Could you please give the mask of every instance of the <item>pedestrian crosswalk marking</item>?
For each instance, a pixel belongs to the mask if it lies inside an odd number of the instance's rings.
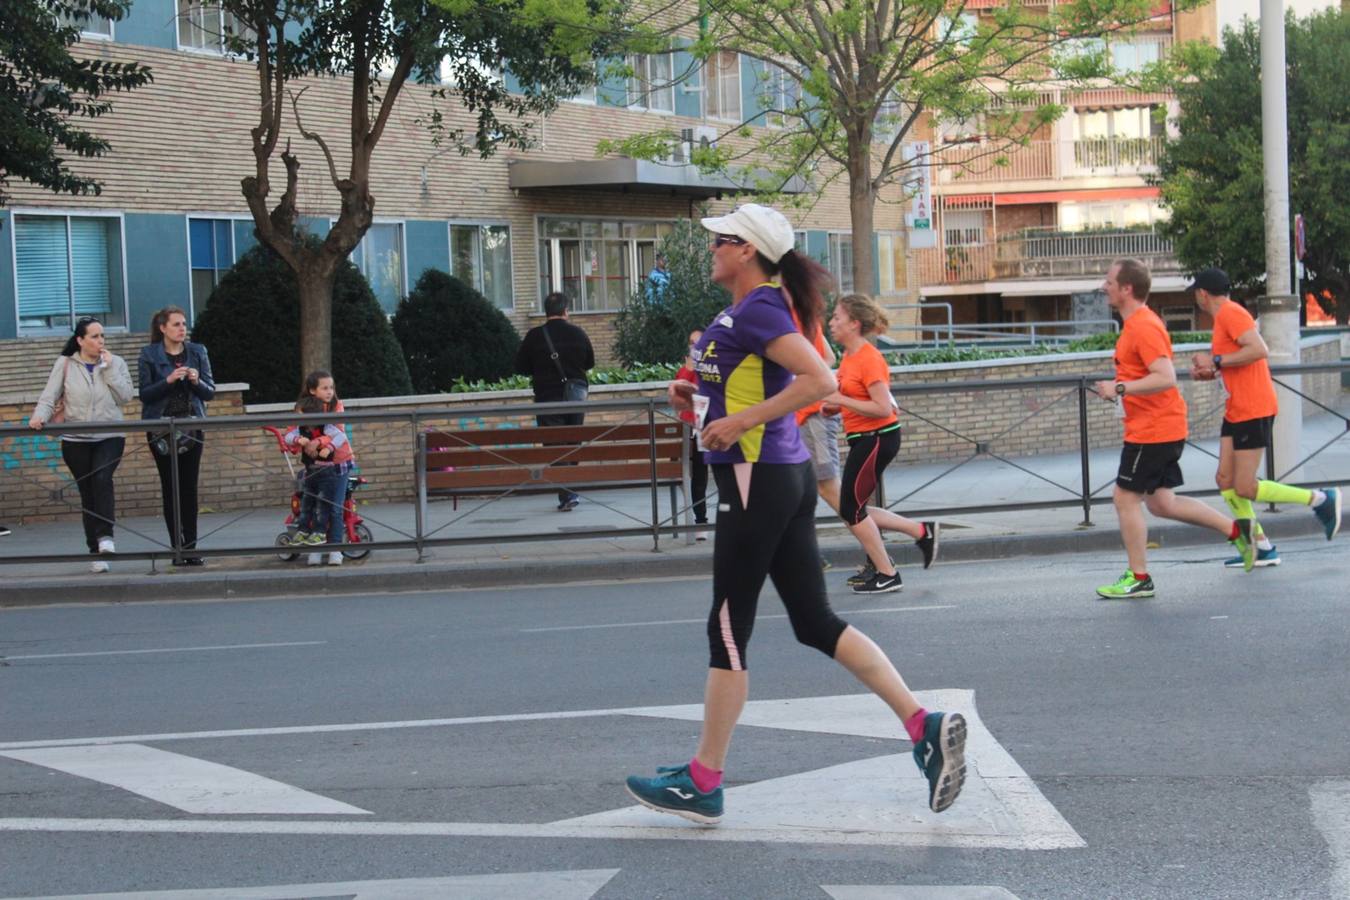
[[[197,814],[370,815],[368,811],[261,776],[235,768],[138,744],[118,744],[77,747],[56,747],[25,750],[0,751],[2,756],[117,787],[185,812]]]
[[[199,889],[147,892],[83,894],[33,898],[29,900],[294,900],[298,898],[330,897],[345,900],[424,900],[450,897],[463,900],[589,900],[621,870],[615,869],[552,871],[332,883],[301,884],[215,889]]]

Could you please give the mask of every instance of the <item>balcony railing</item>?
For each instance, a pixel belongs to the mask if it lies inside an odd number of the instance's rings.
[[[1036,141],[1003,149],[987,142],[950,144],[939,148],[936,155],[936,179],[939,186],[947,184],[1047,180],[1069,177],[1142,174],[1155,171],[1162,146],[1163,138],[1091,138],[1072,141]]]
[[[996,243],[915,250],[915,259],[922,285],[955,284],[1007,279],[1082,278],[1103,275],[1114,260],[1124,257],[1140,258],[1155,272],[1180,272],[1170,241],[1153,230],[1126,230],[1068,232],[1050,228],[1031,228],[1001,236]]]

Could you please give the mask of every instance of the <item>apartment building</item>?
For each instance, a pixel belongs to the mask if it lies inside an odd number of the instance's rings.
[[[528,151],[504,150],[486,161],[434,146],[423,123],[434,107],[431,86],[408,84],[374,157],[372,185],[377,218],[352,256],[388,312],[428,267],[448,271],[477,287],[523,331],[539,321],[541,297],[559,289],[574,297],[576,319],[590,331],[603,358],[609,356],[613,318],[652,267],[655,245],[676,220],[730,207],[738,187],[726,178],[703,175],[678,156],[664,164],[596,157],[596,140],[669,128],[691,142],[711,140],[759,110],[767,77],[758,63],[733,53],[720,53],[699,68],[683,50],[633,59],[634,79],[605,82],[534,122],[539,143]],[[110,331],[144,332],[152,311],[170,302],[199,313],[220,276],[256,242],[239,181],[253,172],[249,130],[256,120],[256,71],[250,63],[224,52],[220,36],[236,27],[227,14],[188,0],[135,0],[127,19],[92,23],[75,52],[107,60],[137,60],[153,69],[154,83],[113,99],[115,110],[92,125],[113,144],[108,156],[75,165],[104,184],[101,196],[62,197],[15,182],[11,206],[0,211],[0,340],[68,335],[73,319],[87,313],[102,316]],[[826,263],[851,288],[852,243],[845,185],[831,187],[808,212],[794,213],[801,247]],[[336,214],[338,199],[319,151],[300,135],[288,113],[287,136],[302,162],[298,202],[304,226],[322,236]],[[342,172],[349,85],[342,79],[313,79],[297,102],[306,129],[326,135]],[[906,243],[900,213],[880,209],[874,241],[877,282],[892,301],[907,299]],[[469,120],[459,109],[444,107],[450,127]],[[276,159],[271,176],[278,192],[285,173]],[[672,85],[672,72],[689,76]]]
[[[948,311],[957,325],[1064,321],[1103,322],[1110,314],[1098,288],[1111,261],[1128,255],[1148,262],[1154,274],[1153,303],[1173,331],[1204,327],[1190,298],[1181,292],[1187,281],[1168,241],[1155,230],[1164,213],[1158,206],[1159,189],[1149,184],[1167,127],[1160,113],[1174,117],[1177,106],[1169,93],[1142,93],[1115,87],[1071,90],[1047,83],[1040,100],[1065,106],[1067,114],[1033,134],[1029,142],[1006,153],[992,153],[978,121],[935,123],[932,229],[913,233],[913,256],[928,325],[945,324]],[[1138,29],[1101,43],[1116,69],[1129,71],[1154,61],[1179,41],[1217,41],[1214,4],[1180,13],[1163,1]],[[971,19],[997,0],[979,0],[965,4]]]

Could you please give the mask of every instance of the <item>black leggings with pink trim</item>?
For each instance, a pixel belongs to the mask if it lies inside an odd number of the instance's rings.
[[[867,503],[875,491],[882,473],[897,454],[901,443],[901,434],[898,427],[888,430],[848,435],[849,451],[841,477],[840,516],[849,525],[859,525],[867,515]]]
[[[817,543],[814,518],[817,500],[815,473],[810,461],[797,464],[747,464],[748,473],[738,480],[735,464],[715,464],[711,467],[718,491],[714,557],[714,600],[708,623],[711,667],[736,671],[747,669],[746,649],[753,629],[759,595],[766,577],[771,579],[782,600],[797,640],[832,657],[839,638],[848,625],[835,614],[828,602]],[[742,495],[742,480],[749,482],[745,501]]]

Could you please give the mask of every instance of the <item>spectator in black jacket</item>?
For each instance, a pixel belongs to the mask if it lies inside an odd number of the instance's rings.
[[[569,298],[563,293],[553,292],[544,299],[545,323],[526,332],[515,359],[515,372],[531,376],[535,403],[545,403],[585,400],[588,388],[587,373],[595,364],[593,349],[588,337],[582,329],[568,321]],[[581,425],[585,414],[578,412],[536,415],[538,426]],[[558,491],[558,511],[570,511],[578,505],[579,499],[575,492],[562,489]]]

